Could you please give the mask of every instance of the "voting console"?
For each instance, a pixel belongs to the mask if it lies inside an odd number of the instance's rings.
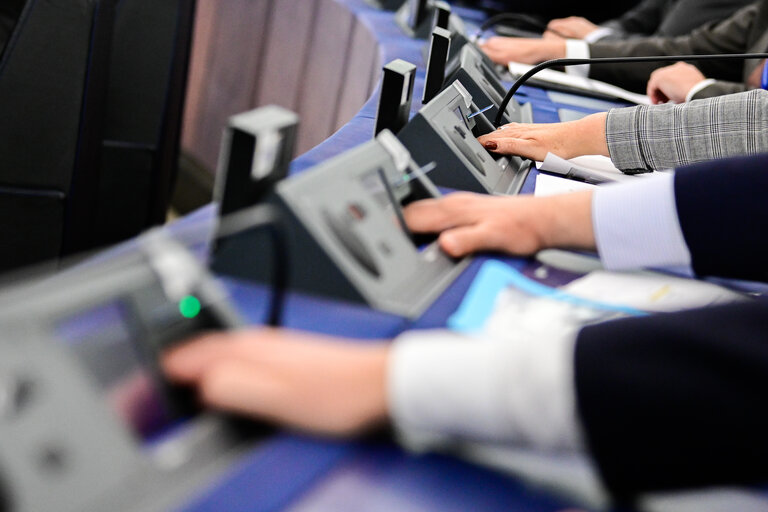
[[[236,326],[240,324],[223,291],[187,250],[157,231],[139,239],[139,249],[6,292],[0,299],[0,440],[0,510],[11,512],[54,510],[62,512],[112,511],[160,511],[178,507],[235,460],[253,442],[225,417],[199,411],[187,391],[171,387],[160,375],[157,356],[162,349],[202,331]]]
[[[496,72],[492,64],[482,52],[474,44],[466,44],[462,48],[457,58],[447,64],[444,86],[448,87],[457,80],[467,89],[476,105],[482,109],[490,105],[490,110],[485,112],[487,118],[492,120],[496,118],[500,106],[507,91]],[[533,123],[532,110],[530,104],[521,105],[513,99],[507,106],[503,119],[503,123],[516,122]]]
[[[278,184],[270,201],[281,211],[287,238],[290,288],[349,301],[365,303],[375,308],[408,317],[418,317],[466,266],[466,261],[452,259],[440,250],[436,243],[411,235],[405,224],[401,208],[412,201],[440,195],[434,185],[414,163],[406,150],[389,131],[385,130],[373,140]],[[263,233],[251,232],[220,240],[213,258],[213,270],[237,277],[267,281],[272,266],[269,242]]]
[[[428,37],[437,23],[443,28],[457,34],[465,34],[466,30],[463,21],[458,16],[451,14],[450,6],[444,2],[433,0],[408,0],[395,12],[395,20],[404,33],[410,37],[424,39]]]
[[[515,156],[509,157],[490,154],[475,138],[494,130],[487,117],[482,113],[460,81],[455,81],[415,115],[398,136],[418,164],[423,166],[433,162],[437,165],[430,175],[431,180],[438,185],[455,189],[483,193],[505,195],[516,194],[521,188],[533,163],[528,160]],[[521,111],[530,112],[530,106]]]

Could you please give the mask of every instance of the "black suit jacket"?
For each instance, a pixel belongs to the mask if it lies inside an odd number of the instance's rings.
[[[706,25],[695,30],[686,36],[672,37],[652,37],[622,41],[597,42],[590,45],[590,56],[595,57],[741,53],[750,52],[765,52],[768,48],[768,0],[761,0],[739,10],[726,20]],[[694,63],[706,77],[718,80],[716,84],[706,88],[696,95],[695,99],[745,91],[746,79],[759,63],[759,61],[719,61],[713,60]],[[644,93],[651,71],[670,63],[661,62],[608,65],[593,65],[590,69],[590,77],[608,82],[633,91]]]
[[[590,450],[608,487],[618,496],[626,497],[640,491],[723,484],[747,484],[768,482],[768,318],[768,298],[743,303],[609,322],[584,328],[578,336],[575,355],[575,376],[578,407]],[[768,154],[751,157],[708,162],[677,170],[675,181],[675,197],[684,238],[692,254],[693,268],[699,274],[768,281],[768,158]]]
[[[26,4],[26,0],[3,0],[0,4],[0,55],[1,55],[25,4]]]
[[[741,7],[750,4],[753,0],[644,0],[638,5],[615,20],[611,20],[603,24],[615,32],[600,41],[627,39],[631,37],[653,36],[670,37],[686,35],[695,29],[707,23],[724,19],[728,17]]]

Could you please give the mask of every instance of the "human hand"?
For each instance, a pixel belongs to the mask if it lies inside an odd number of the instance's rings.
[[[428,199],[411,203],[404,210],[406,222],[411,230],[418,233],[441,233],[438,242],[444,251],[455,258],[479,251],[499,251],[516,255],[530,255],[542,249],[552,247],[564,247],[594,249],[595,245],[591,216],[591,191],[540,198],[528,196],[502,197],[459,192],[437,199]]]
[[[504,37],[491,37],[479,45],[481,49],[494,62],[505,66],[510,62],[518,62],[528,64],[537,64],[544,61],[557,58],[564,58],[566,50],[564,40],[550,40]]]
[[[690,64],[682,62],[677,62],[675,64],[657,69],[651,74],[647,87],[647,94],[653,104],[665,103],[671,101],[674,103],[684,103],[691,88],[707,78],[696,67]]]
[[[202,403],[215,408],[272,421],[302,430],[334,435],[356,434],[385,421],[387,415],[386,394],[386,374],[388,345],[384,343],[359,344],[286,330],[254,330],[206,334],[167,352],[162,359],[162,367],[170,381],[197,387]]]
[[[534,124],[512,123],[503,126],[491,133],[478,137],[478,140],[487,150],[502,154],[516,155],[540,161],[550,152],[566,159],[581,155],[594,154],[609,156],[605,131],[606,113],[596,113],[579,120],[562,123],[544,123]]]
[[[566,18],[554,19],[549,22],[545,33],[555,34],[560,37],[576,39],[583,39],[589,34],[600,27],[585,18],[576,16],[571,16]]]

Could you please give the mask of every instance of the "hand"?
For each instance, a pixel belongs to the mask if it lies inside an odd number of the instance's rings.
[[[388,345],[384,343],[359,344],[284,330],[248,330],[236,332],[208,334],[179,347],[171,349],[162,359],[162,366],[170,381],[197,387],[203,403],[216,408],[273,421],[303,430],[334,435],[355,434],[385,421],[387,415],[386,396],[386,373]]]
[[[502,37],[492,37],[480,44],[481,50],[486,53],[491,60],[498,64],[506,65],[510,62],[518,62],[528,64],[537,64],[544,61],[557,58],[564,58],[566,50],[564,40],[550,40]]]
[[[561,37],[576,39],[583,39],[589,34],[600,27],[583,17],[571,16],[570,17],[559,19],[554,19],[549,22],[547,26],[547,31]]]
[[[657,69],[651,74],[647,87],[647,94],[653,104],[665,103],[670,101],[674,103],[684,103],[688,94],[691,89],[706,78],[696,67],[690,64],[682,62],[677,62],[675,64]]]
[[[562,123],[549,123],[533,124],[511,123],[501,127],[493,132],[479,137],[478,141],[488,150],[502,154],[516,155],[540,161],[550,152],[566,159],[582,155],[593,154],[609,156],[605,131],[606,113],[596,113],[579,120]]]
[[[418,233],[429,233],[440,232],[439,243],[444,251],[455,258],[479,251],[499,251],[517,255],[530,255],[542,249],[552,247],[564,247],[594,249],[595,243],[591,217],[591,191],[570,194],[539,198],[528,196],[502,197],[459,192],[437,199],[422,200],[410,204],[404,210],[405,219],[410,229]]]

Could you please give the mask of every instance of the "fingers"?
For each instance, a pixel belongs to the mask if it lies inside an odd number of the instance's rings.
[[[256,417],[268,417],[275,420],[283,419],[280,414],[281,405],[284,394],[284,387],[278,379],[268,373],[259,371],[250,362],[235,358],[221,359],[215,364],[208,367],[201,377],[198,383],[199,395],[204,404],[215,408]]]
[[[468,254],[483,250],[487,250],[496,248],[490,246],[488,229],[481,224],[459,227],[443,232],[438,239],[440,246],[446,253],[455,258],[462,257]]]
[[[234,357],[240,350],[239,346],[228,342],[234,334],[222,333],[201,336],[181,346],[173,348],[162,355],[161,362],[162,367],[168,378],[175,382],[182,383],[190,383],[198,381],[207,367],[222,358]]]
[[[425,233],[440,232],[472,221],[475,215],[472,206],[479,196],[469,193],[454,193],[439,199],[430,199],[414,202],[405,207],[403,211],[406,223],[411,230],[418,233]]]
[[[565,34],[560,35],[562,34],[559,32],[553,32],[552,30],[548,29],[544,31],[542,35],[543,39],[548,40],[561,40]]]

